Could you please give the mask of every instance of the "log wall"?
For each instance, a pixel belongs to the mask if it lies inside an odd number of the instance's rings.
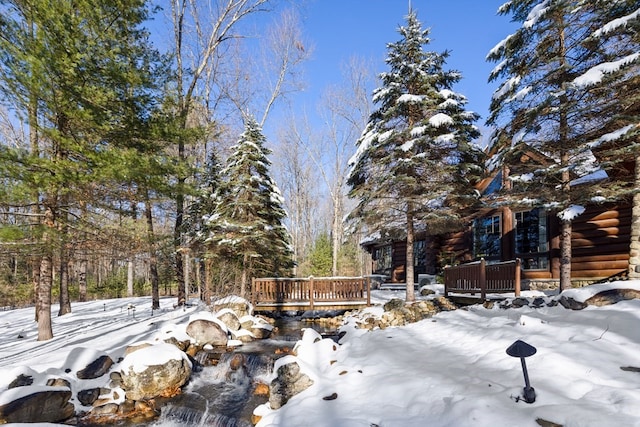
[[[572,226],[572,277],[580,278],[607,277],[621,273],[628,269],[631,221],[631,205],[619,205],[591,206],[581,215],[574,220]]]
[[[602,278],[620,274],[629,268],[629,257],[631,221],[631,204],[609,204],[588,207],[585,212],[574,220],[572,226],[572,277],[579,278]],[[440,253],[448,256],[444,263],[465,262],[472,259],[472,235],[471,228],[447,235],[441,242]],[[559,255],[558,251],[554,249],[554,240],[559,245],[559,229],[555,215],[550,215],[548,225],[551,253],[550,265],[559,265],[555,257]],[[530,279],[546,279],[559,277],[557,269],[552,269],[548,271],[532,270],[523,272],[523,278]],[[514,258],[515,254],[503,251],[503,262]]]

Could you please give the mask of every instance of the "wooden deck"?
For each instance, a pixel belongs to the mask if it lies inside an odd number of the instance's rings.
[[[445,268],[444,272],[445,288],[445,297],[447,297],[452,293],[473,294],[480,294],[480,299],[485,300],[487,293],[502,293],[513,292],[516,297],[520,296],[521,286],[520,274],[521,272],[521,261],[518,259],[512,261],[502,262],[494,264],[487,264],[483,258],[479,261]]]
[[[307,278],[252,278],[252,303],[255,309],[263,311],[289,311],[312,310],[348,310],[370,306],[370,279],[363,277],[322,277],[318,278],[311,277]]]

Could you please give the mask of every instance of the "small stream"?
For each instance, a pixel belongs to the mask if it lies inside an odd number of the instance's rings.
[[[253,394],[258,382],[267,383],[266,379],[272,372],[274,361],[288,352],[302,336],[302,328],[313,328],[325,336],[332,336],[335,332],[313,322],[303,322],[297,317],[277,319],[273,336],[269,339],[247,343],[230,352],[218,353],[200,352],[195,358],[202,366],[193,373],[190,381],[181,394],[166,401],[161,407],[161,416],[149,425],[158,427],[179,426],[252,427],[251,416],[254,408],[267,401],[268,397]]]

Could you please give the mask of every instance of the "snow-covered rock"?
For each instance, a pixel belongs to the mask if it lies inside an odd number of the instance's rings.
[[[197,319],[190,322],[186,330],[187,334],[199,345],[204,345],[209,344],[213,346],[227,346],[228,335],[221,322],[217,322],[213,320]]]
[[[119,366],[122,380],[122,386],[129,400],[137,400],[148,399],[160,396],[170,396],[176,393],[189,379],[192,371],[192,365],[186,354],[172,344],[160,343],[155,345],[143,348],[126,356]]]
[[[70,401],[72,394],[71,390],[67,387],[52,387],[32,385],[15,387],[4,392],[0,395],[0,424],[13,423],[54,423],[65,420],[73,416],[75,410],[73,405]]]

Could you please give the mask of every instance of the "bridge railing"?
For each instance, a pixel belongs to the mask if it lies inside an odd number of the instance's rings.
[[[310,309],[317,303],[337,303],[360,302],[370,305],[370,279],[363,277],[311,277],[307,278],[252,278],[252,302],[254,306],[263,304],[309,303]]]
[[[485,259],[479,261],[455,266],[446,267],[444,271],[445,291],[445,297],[450,293],[480,293],[482,299],[485,299],[487,293],[497,293],[514,292],[516,297],[520,295],[521,287],[520,270],[521,272],[521,263],[520,259],[492,264],[486,264]]]

